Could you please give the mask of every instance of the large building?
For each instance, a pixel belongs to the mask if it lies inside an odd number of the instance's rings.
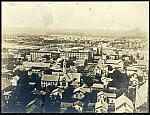
[[[45,60],[44,57],[46,55],[50,57],[48,58],[56,58],[54,57],[59,58],[60,57],[60,53],[55,51],[32,51],[30,52],[31,60],[32,61],[36,61],[36,60],[40,61],[44,61]]]
[[[66,58],[71,57],[75,57],[80,60],[88,59],[90,55],[90,52],[88,51],[61,51],[60,53],[60,57],[65,57]]]
[[[95,112],[98,113],[107,113],[108,109],[108,106],[106,94],[102,91],[98,93],[97,94],[97,101],[95,105]]]
[[[116,111],[114,112],[119,113],[133,113],[134,109],[132,101],[127,97],[123,94],[124,95],[122,95],[116,99],[115,104]]]

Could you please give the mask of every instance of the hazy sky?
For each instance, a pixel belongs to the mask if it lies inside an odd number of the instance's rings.
[[[149,3],[147,2],[2,2],[2,26],[13,27],[39,27],[56,28],[60,28],[91,29],[112,29],[133,30],[145,30],[148,28],[149,8]]]

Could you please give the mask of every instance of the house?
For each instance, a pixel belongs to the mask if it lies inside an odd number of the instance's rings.
[[[137,72],[138,69],[136,67],[132,66],[128,66],[126,70],[127,75],[131,75]]]
[[[135,74],[132,74],[129,82],[131,85],[132,86],[134,86],[139,85],[139,81],[137,77],[138,77],[137,74],[133,73]]]
[[[114,60],[110,59],[112,60],[106,60],[105,64],[108,65],[112,66],[114,68],[119,68],[123,69],[124,65],[123,61],[121,60]]]
[[[75,87],[76,87],[80,86],[80,81],[81,73],[66,73],[62,75],[62,77],[61,75],[59,80],[60,82],[60,86],[69,87],[67,86],[71,85]]]
[[[75,66],[70,66],[70,68],[66,71],[69,73],[77,73],[77,67]]]
[[[117,60],[119,59],[119,54],[112,52],[114,53],[112,53],[109,55],[110,59]]]
[[[56,64],[53,64],[52,67],[49,68],[54,72],[61,72],[62,71],[62,67],[61,69],[60,65]]]
[[[114,92],[108,92],[110,93],[106,93],[108,101],[108,112],[110,113],[114,113],[115,111],[115,107],[116,93]]]
[[[99,75],[103,74],[102,73],[102,71],[100,67],[98,65],[95,69],[95,73]]]
[[[7,101],[6,102],[7,104],[11,96],[12,92],[13,91],[7,91],[3,93],[3,100]]]
[[[148,80],[146,80],[144,84],[138,88],[136,90],[136,95],[135,104],[135,108],[137,108],[144,104],[144,103],[148,102]]]
[[[9,81],[12,83],[12,86],[17,86],[17,83],[20,78],[17,74],[16,76],[12,77],[12,80]]]
[[[72,107],[73,105],[73,103],[71,102],[61,102],[60,111],[62,113],[64,113],[67,109],[68,107]]]
[[[101,80],[103,82],[104,88],[107,88],[108,83],[112,81],[113,79],[106,77],[102,77]]]
[[[46,87],[50,85],[52,85],[57,86],[58,84],[58,83],[60,76],[56,74],[51,74],[53,75],[47,74],[43,74],[41,80],[41,85],[42,87]]]
[[[50,63],[38,62],[29,62],[25,61],[24,63],[23,61],[23,66],[26,68],[36,67],[41,68],[49,68],[50,67]]]
[[[83,112],[83,108],[80,106],[76,104],[76,105],[73,106],[76,110],[80,112],[80,113]]]
[[[106,94],[102,91],[101,90],[98,94],[97,92],[97,101],[95,105],[95,112],[98,113],[107,113],[108,109],[108,106]]]
[[[135,67],[139,69],[144,70],[146,69],[146,65],[142,64],[133,64],[133,67]]]
[[[91,87],[91,91],[95,91],[94,90],[100,91],[104,89],[104,85],[99,83],[94,83]]]
[[[21,71],[25,70],[25,67],[22,65],[18,65],[17,67],[13,69],[13,72],[17,71],[15,70],[20,70]]]
[[[73,94],[72,98],[79,99],[80,99],[84,98],[85,94],[86,93],[82,87],[80,87],[76,88],[73,92]]]
[[[6,78],[1,78],[1,92],[3,93],[7,91],[11,91],[13,88],[11,82]]]
[[[11,82],[6,78],[1,78],[1,102],[3,103],[0,103],[4,105],[2,105],[3,107],[6,106],[7,102],[8,103],[12,93],[13,89]]]
[[[81,59],[83,60],[78,60],[76,61],[76,65],[80,66],[84,66],[85,64],[85,59]]]
[[[84,103],[80,101],[76,101],[78,102],[74,102],[74,106],[73,107],[80,112],[83,112],[83,109]]]
[[[116,92],[117,88],[115,87],[108,87],[109,92]]]
[[[95,103],[90,103],[92,102],[88,103],[89,104],[85,107],[84,108],[85,112],[88,113],[96,113],[94,112],[95,108]]]
[[[28,67],[28,75],[36,74],[39,75],[40,78],[43,71],[41,70],[45,68],[50,68],[50,63],[36,62],[23,62],[23,66],[26,70]]]
[[[41,79],[41,83],[42,87],[47,87],[49,85],[53,85],[66,88],[67,87],[70,85],[75,86],[75,87],[80,86],[80,77],[81,73],[70,73],[62,74],[57,72],[53,72],[56,73],[51,75],[49,74],[43,74]]]
[[[62,99],[62,93],[65,91],[63,89],[59,88],[55,89],[50,93],[54,96],[55,96],[59,95]]]
[[[69,76],[71,83],[70,85],[72,85],[76,87],[80,86],[81,74],[82,73],[68,73],[65,75]]]
[[[116,99],[115,104],[116,111],[114,112],[119,113],[133,113],[134,107],[132,101],[127,97],[123,94],[124,95],[122,95]]]
[[[37,113],[41,112],[42,108],[41,104],[42,102],[37,98],[31,101],[31,102],[27,104],[26,108],[26,112],[29,113]]]

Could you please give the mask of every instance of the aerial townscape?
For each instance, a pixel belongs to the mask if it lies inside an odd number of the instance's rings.
[[[3,34],[1,58],[2,62],[1,68],[1,111],[4,113],[139,113],[148,112],[148,46],[147,37],[136,34],[130,35],[125,33],[123,36],[107,34],[103,35],[99,34],[88,34],[80,32],[76,33],[62,32],[58,33],[52,32],[40,34],[36,33],[18,33],[20,32],[12,34]]]

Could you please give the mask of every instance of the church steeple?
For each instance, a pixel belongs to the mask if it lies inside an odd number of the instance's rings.
[[[63,64],[63,73],[66,73],[66,59],[64,59]]]

